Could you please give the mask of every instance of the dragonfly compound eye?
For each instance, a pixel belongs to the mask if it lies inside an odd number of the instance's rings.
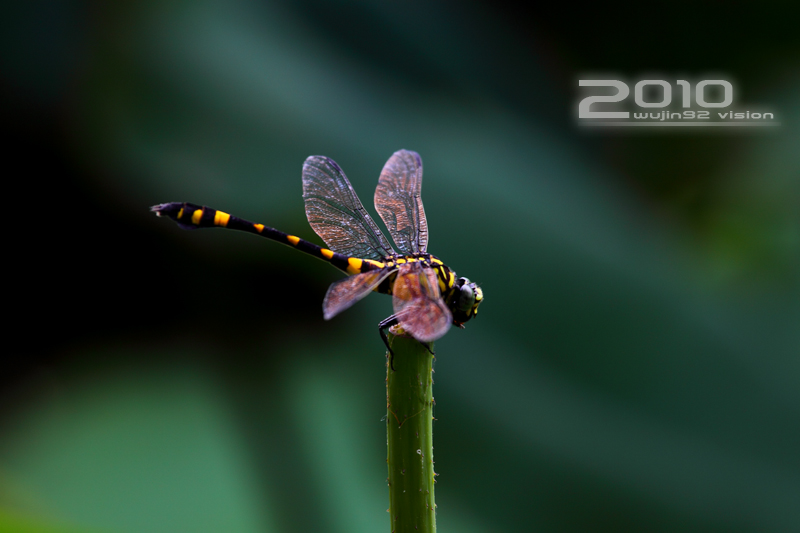
[[[460,290],[460,294],[457,303],[457,308],[461,311],[468,312],[473,306],[475,302],[475,294],[471,283],[467,283],[462,286]]]

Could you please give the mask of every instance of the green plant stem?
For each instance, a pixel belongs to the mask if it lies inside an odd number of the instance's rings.
[[[387,363],[387,435],[388,453],[387,458],[389,478],[391,532],[396,533],[432,533],[436,531],[435,520],[434,481],[432,435],[433,405],[432,386],[432,354],[419,342],[410,338],[390,335],[388,340],[394,352],[393,363],[394,369]]]

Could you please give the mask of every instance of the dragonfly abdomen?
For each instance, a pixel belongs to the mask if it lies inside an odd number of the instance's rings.
[[[294,248],[327,262],[333,266],[351,275],[383,268],[385,264],[375,261],[346,256],[315,244],[298,237],[261,224],[254,223],[218,210],[190,203],[174,202],[156,205],[151,208],[158,216],[165,216],[177,222],[179,226],[185,229],[190,229],[220,227],[242,231],[255,234]]]

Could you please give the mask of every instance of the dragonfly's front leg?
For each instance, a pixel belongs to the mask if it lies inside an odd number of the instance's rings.
[[[391,327],[399,323],[397,316],[393,314],[380,322],[379,325],[379,332],[382,339],[387,348],[390,355],[390,366],[392,370],[394,370],[393,363],[393,358],[394,354],[392,349],[388,341],[388,338],[386,334],[386,330]]]
[[[379,322],[379,333],[390,354],[390,365],[392,370],[394,370],[393,363],[393,359],[394,353],[388,342],[388,338],[385,331],[393,326],[400,324],[399,323],[398,315],[394,314]],[[432,343],[426,343],[419,341],[432,355],[435,355],[431,348]]]

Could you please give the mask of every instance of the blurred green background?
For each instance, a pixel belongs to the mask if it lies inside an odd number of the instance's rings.
[[[430,251],[486,291],[479,319],[437,341],[435,449],[439,529],[443,532],[800,532],[800,38],[797,11],[758,1],[736,11],[717,3],[671,2],[660,13],[637,8],[518,6],[509,2],[366,2],[205,0],[193,2],[22,2],[4,6],[0,27],[0,97],[5,151],[6,337],[0,387],[0,532],[389,532],[385,450],[385,360],[375,324],[391,312],[390,298],[374,295],[328,323],[322,320],[321,304],[327,285],[341,276],[333,269],[282,246],[232,231],[186,232],[148,212],[149,205],[173,200],[204,204],[320,242],[305,222],[300,179],[303,160],[314,153],[332,157],[343,167],[368,209],[382,165],[396,149],[419,151],[425,164],[424,199],[431,235]],[[586,131],[576,126],[577,81],[584,72],[613,72],[634,79],[654,70],[668,80],[721,72],[736,83],[735,102],[772,107],[782,126],[734,131]]]

